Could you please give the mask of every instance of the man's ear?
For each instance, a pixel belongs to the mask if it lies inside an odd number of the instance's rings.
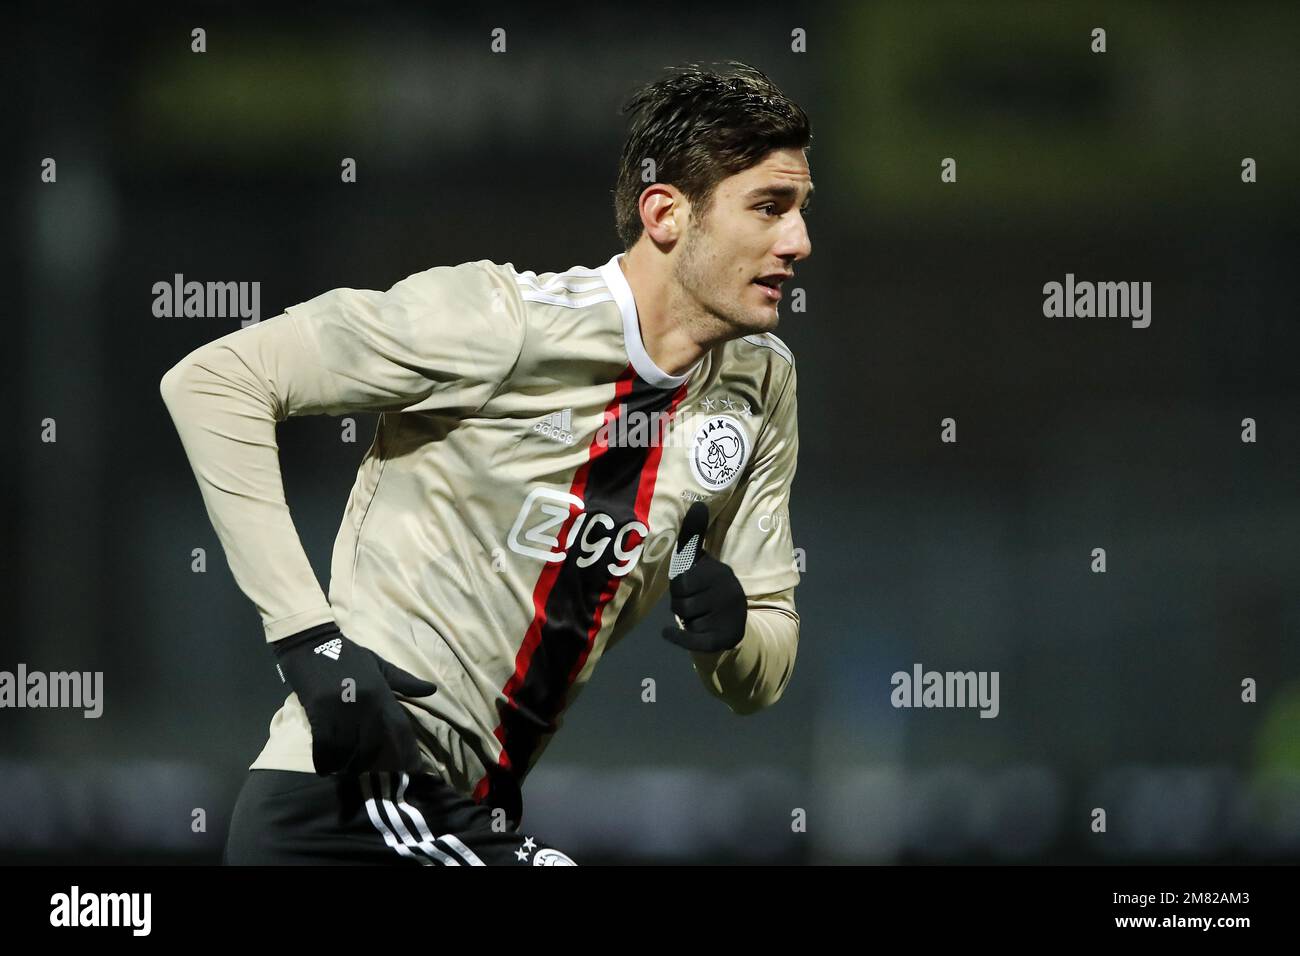
[[[658,244],[672,244],[681,238],[683,225],[689,212],[689,203],[680,191],[670,184],[656,184],[649,185],[641,194],[639,206],[643,228],[652,241]]]

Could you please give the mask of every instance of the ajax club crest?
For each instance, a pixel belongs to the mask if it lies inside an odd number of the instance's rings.
[[[731,485],[743,471],[750,453],[749,437],[743,425],[735,418],[724,414],[708,417],[697,429],[687,450],[692,473],[699,484],[710,492],[720,491]]]

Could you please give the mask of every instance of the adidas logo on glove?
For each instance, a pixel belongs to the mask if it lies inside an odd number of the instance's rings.
[[[323,654],[334,660],[339,660],[342,647],[342,641],[337,638],[317,646],[313,651],[317,654]]]

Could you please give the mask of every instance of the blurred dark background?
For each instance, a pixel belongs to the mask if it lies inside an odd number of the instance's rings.
[[[784,311],[779,333],[798,357],[802,448],[791,518],[804,558],[800,660],[783,701],[742,719],[705,694],[682,652],[658,639],[666,605],[606,659],[525,788],[526,826],[585,862],[1295,862],[1300,859],[1300,415],[1297,411],[1300,11],[1293,3],[887,3],[805,5],[705,4],[471,11],[410,6],[39,5],[8,22],[8,265],[16,326],[6,467],[6,627],[0,669],[103,671],[105,712],[0,709],[0,862],[216,862],[235,795],[283,696],[254,609],[234,585],[157,387],[162,373],[195,346],[239,328],[238,319],[154,318],[152,284],[173,278],[260,282],[263,318],[335,286],[382,289],[429,266],[486,258],[541,272],[602,263],[618,250],[611,200],[626,94],[673,63],[742,59],[764,70],[812,116],[813,256],[797,269],[807,311]],[[361,415],[356,443],[344,443],[334,418],[293,419],[278,430],[289,504],[324,586],[337,522],[375,420]],[[1000,672],[1000,714],[892,708],[890,674],[924,668]],[[1152,282],[1151,327],[1116,318],[1044,318],[1043,283],[1079,280]],[[357,159],[357,183],[340,183],[342,158]],[[658,681],[658,703],[641,703],[642,678]],[[957,183],[939,181],[944,157],[957,159]],[[957,420],[957,443],[939,441],[945,417]],[[1107,809],[1107,833],[1091,832],[1094,807]],[[191,572],[192,549],[207,550],[207,573]],[[193,28],[206,30],[207,53],[190,52]],[[44,158],[57,160],[57,183],[41,182]],[[1258,163],[1258,182],[1242,183],[1243,158]],[[1242,702],[1243,679],[1258,682],[1258,702]],[[1258,441],[1241,441],[1243,418],[1256,420]],[[490,52],[495,27],[506,30],[506,53]],[[1106,53],[1090,52],[1096,27],[1106,29]],[[1107,573],[1090,570],[1097,547],[1106,548]],[[57,422],[57,442],[40,440],[45,418]]]

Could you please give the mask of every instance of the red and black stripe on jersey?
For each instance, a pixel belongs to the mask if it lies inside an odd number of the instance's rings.
[[[518,823],[522,814],[521,784],[542,737],[555,732],[555,721],[566,705],[569,688],[585,664],[601,627],[603,611],[624,578],[610,574],[607,559],[581,567],[576,564],[583,552],[571,547],[564,559],[544,566],[533,591],[534,615],[518,653],[515,670],[502,692],[507,701],[499,706],[502,718],[494,734],[503,746],[499,761],[488,763],[488,771],[474,789],[474,800],[503,808],[510,819]],[[586,513],[605,513],[613,519],[615,531],[634,519],[646,524],[663,448],[659,443],[646,443],[645,447],[608,446],[599,431],[589,447],[588,459],[576,472],[569,492],[584,501]],[[630,364],[616,381],[615,395],[606,410],[606,419],[635,412],[653,416],[663,412],[673,415],[686,392],[686,384],[673,389],[655,388],[639,377]],[[559,541],[566,541],[579,512],[573,510],[558,532]],[[629,537],[628,546],[635,546],[636,539]]]

